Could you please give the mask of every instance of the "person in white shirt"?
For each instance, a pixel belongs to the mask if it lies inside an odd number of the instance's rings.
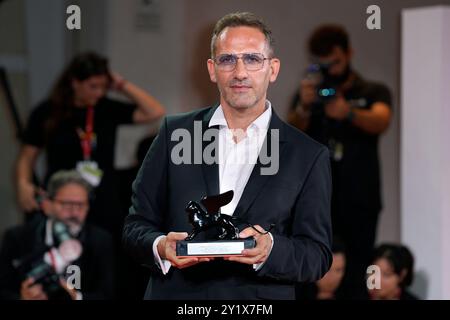
[[[331,224],[329,212],[331,183],[328,152],[325,148],[280,120],[267,99],[267,90],[270,83],[276,81],[280,68],[280,60],[275,56],[271,31],[261,20],[250,12],[226,14],[216,25],[211,41],[211,57],[207,62],[210,79],[217,84],[220,94],[220,105],[185,114],[166,117],[158,136],[153,143],[133,185],[132,207],[125,221],[123,238],[126,248],[143,264],[154,269],[145,297],[149,299],[253,299],[262,298],[295,299],[294,284],[299,281],[316,281],[328,271],[331,263]],[[242,251],[242,255],[221,258],[199,257],[177,257],[175,249],[177,241],[185,239],[191,229],[184,208],[190,200],[197,200],[206,195],[216,195],[233,189],[234,196],[230,203],[221,208],[221,213],[233,216],[252,225],[241,228],[239,238],[255,237],[257,246]],[[185,136],[192,149],[180,151],[179,139]],[[207,159],[211,144],[214,146],[213,161]],[[273,231],[267,232],[270,225],[275,225]],[[200,127],[201,135],[195,135]]]

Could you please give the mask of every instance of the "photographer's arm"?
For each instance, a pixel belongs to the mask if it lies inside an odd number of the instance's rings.
[[[21,208],[27,212],[38,209],[39,205],[35,199],[36,188],[33,184],[32,179],[32,173],[35,166],[36,160],[41,150],[41,149],[35,146],[24,144],[21,149],[18,158],[16,162],[16,184],[18,201]]]
[[[367,133],[376,135],[384,132],[388,128],[391,118],[391,111],[388,105],[383,102],[375,102],[370,109],[364,109],[352,108],[350,104],[342,95],[338,95],[335,99],[326,104],[325,109],[326,115],[330,118],[342,121],[348,119],[355,126]]]
[[[113,80],[112,88],[121,92],[133,101],[137,105],[137,109],[133,112],[133,123],[144,123],[160,119],[165,113],[165,109],[159,101],[148,93],[143,89],[136,85],[126,80],[113,72],[112,76]]]
[[[288,122],[303,131],[307,130],[309,126],[312,105],[317,98],[315,87],[311,81],[307,80],[302,80],[300,86],[298,97],[295,107],[289,111],[288,116]]]
[[[373,134],[380,134],[384,132],[389,126],[391,119],[392,113],[388,105],[382,102],[376,102],[370,110],[354,109],[353,111],[352,124],[368,133]]]
[[[305,131],[308,129],[310,121],[310,107],[308,106],[303,105],[299,102],[295,107],[295,109],[291,109],[288,114],[287,121],[290,124],[294,126],[303,131]]]

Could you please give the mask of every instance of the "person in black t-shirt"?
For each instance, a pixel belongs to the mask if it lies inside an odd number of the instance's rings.
[[[164,113],[164,108],[158,101],[142,89],[119,76],[110,72],[107,59],[94,53],[84,53],[75,57],[63,72],[48,98],[37,106],[30,115],[23,139],[23,144],[17,162],[17,189],[19,204],[27,213],[39,207],[36,198],[36,187],[32,181],[32,174],[36,159],[40,152],[45,150],[47,158],[47,169],[43,186],[47,181],[49,176],[58,170],[78,168],[94,186],[99,184],[96,193],[99,198],[98,191],[108,184],[109,175],[113,168],[114,151],[116,130],[119,124],[149,122],[161,118]],[[110,88],[122,93],[130,99],[133,103],[124,103],[107,98],[106,93]]]
[[[115,274],[113,244],[111,236],[103,230],[86,222],[89,209],[89,197],[92,187],[76,170],[61,170],[52,175],[48,184],[48,193],[42,204],[43,215],[35,216],[24,224],[10,228],[5,233],[1,242],[0,251],[0,300],[59,300],[63,299],[84,300],[100,300],[113,298]]]
[[[42,192],[32,178],[37,156],[44,150],[46,154],[46,174],[42,185],[46,185],[49,176],[58,170],[77,169],[85,179],[95,186],[94,195],[88,221],[109,231],[119,252],[121,247],[120,242],[124,218],[127,213],[122,210],[118,175],[113,168],[117,127],[122,124],[133,123],[142,123],[156,121],[164,115],[165,109],[157,100],[142,89],[116,74],[110,72],[107,59],[94,53],[89,52],[77,55],[65,69],[56,83],[49,97],[35,108],[29,118],[23,139],[23,144],[17,162],[16,182],[19,206],[26,212],[32,212],[38,208],[37,195]],[[128,97],[131,103],[118,102],[105,96],[109,88]],[[126,259],[116,259],[120,262]]]
[[[349,297],[366,297],[365,278],[365,268],[369,263],[375,240],[378,217],[382,207],[381,195],[380,170],[378,155],[378,136],[387,130],[391,119],[391,93],[385,85],[365,80],[351,66],[352,51],[347,33],[340,25],[322,25],[315,30],[309,40],[309,51],[315,63],[308,68],[307,77],[301,81],[300,90],[295,96],[288,115],[288,122],[330,148],[333,183],[332,214],[333,232],[342,239],[347,249],[347,269],[342,288],[342,295]]]

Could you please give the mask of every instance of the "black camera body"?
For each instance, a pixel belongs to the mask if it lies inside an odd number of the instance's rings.
[[[28,278],[33,278],[34,283],[42,285],[44,291],[50,300],[66,300],[71,298],[67,291],[61,287],[60,282],[61,274],[57,272],[53,259],[58,253],[58,246],[65,241],[72,239],[69,229],[63,222],[54,219],[52,229],[54,242],[54,246],[52,247],[45,246],[26,256],[21,259],[13,261],[13,265],[22,277],[22,281]]]
[[[335,98],[337,91],[337,86],[332,78],[329,73],[329,70],[332,64],[316,63],[308,66],[307,71],[307,78],[315,83],[318,100],[317,103],[325,103]]]
[[[70,299],[70,295],[62,288],[59,282],[60,277],[50,265],[48,265],[42,258],[42,261],[33,267],[26,275],[27,278],[31,277],[35,279],[35,283],[42,284],[43,290],[47,295],[50,300],[62,300]]]

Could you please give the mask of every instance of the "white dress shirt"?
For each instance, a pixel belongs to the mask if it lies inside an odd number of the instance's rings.
[[[233,215],[254,167],[266,136],[272,113],[272,109],[270,101],[266,100],[265,111],[249,125],[245,132],[239,129],[236,130],[230,129],[224,115],[221,104],[215,111],[209,122],[209,127],[215,126],[219,126],[218,148],[219,156],[219,176],[220,194],[233,189],[234,195],[230,203],[220,209],[222,214]],[[153,244],[153,253],[163,274],[167,273],[171,266],[170,261],[160,259],[157,249],[157,245],[163,236],[156,238]],[[262,267],[263,263],[254,265],[254,269],[258,270]],[[272,247],[273,245],[273,236],[269,233],[272,239]],[[232,137],[236,137],[237,143]]]

